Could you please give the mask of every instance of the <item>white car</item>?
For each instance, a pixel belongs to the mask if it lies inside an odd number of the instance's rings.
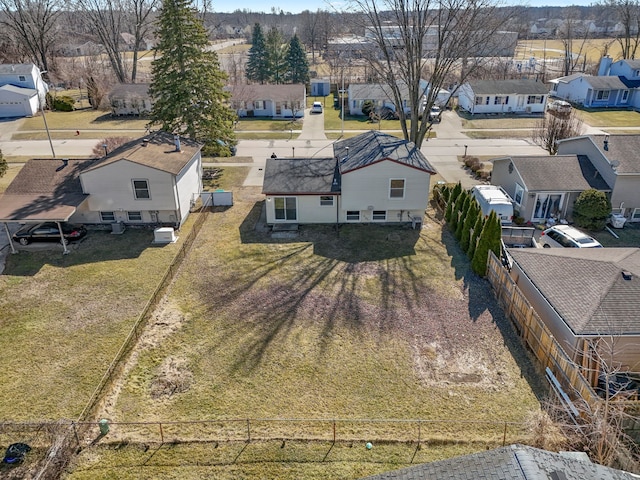
[[[548,104],[547,109],[552,112],[555,112],[561,114],[567,114],[571,112],[572,108],[571,103],[561,100],[554,100]]]
[[[576,228],[566,225],[555,225],[543,231],[539,242],[543,248],[559,247],[574,248],[602,248],[602,245],[596,240]]]
[[[313,102],[310,112],[313,113],[322,113],[323,111],[323,107],[321,102]]]

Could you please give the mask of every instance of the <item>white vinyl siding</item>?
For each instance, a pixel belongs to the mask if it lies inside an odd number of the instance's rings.
[[[389,194],[389,199],[403,199],[405,194],[405,179],[390,179]]]
[[[275,215],[275,219],[281,221],[293,221],[297,220],[297,206],[296,197],[276,197],[272,200],[274,200]]]
[[[386,211],[380,211],[374,210],[372,214],[372,220],[375,221],[386,221]]]
[[[320,205],[323,206],[333,206],[334,204],[334,197],[332,196],[320,196]]]
[[[360,212],[358,211],[347,211],[346,218],[347,221],[356,222],[358,222],[360,219]]]
[[[114,222],[115,220],[115,215],[113,211],[102,211],[104,212],[100,212],[100,217],[102,222]]]
[[[127,214],[128,221],[135,222],[141,222],[142,220],[142,213],[139,211],[128,211]]]
[[[149,200],[151,199],[148,180],[142,179],[133,179],[132,182],[134,191],[134,195],[135,199],[140,200]]]

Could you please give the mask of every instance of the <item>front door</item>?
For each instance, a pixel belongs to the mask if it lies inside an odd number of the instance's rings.
[[[285,222],[293,222],[297,221],[297,197],[274,197],[275,220]]]
[[[563,206],[563,199],[564,195],[560,193],[538,193],[537,196],[532,221],[537,221],[542,222],[552,217],[557,218],[561,217],[564,213],[562,210]]]

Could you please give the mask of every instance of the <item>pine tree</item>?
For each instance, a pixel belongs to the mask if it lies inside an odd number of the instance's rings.
[[[254,26],[252,36],[252,45],[248,53],[248,60],[246,68],[246,76],[248,80],[263,84],[269,80],[269,71],[266,45],[264,36],[260,24],[256,23]]]
[[[6,173],[8,169],[8,165],[6,160],[3,155],[1,149],[0,152],[0,178],[4,176]]]
[[[460,240],[460,245],[463,251],[467,252],[469,249],[471,237],[471,231],[477,220],[479,212],[479,207],[476,200],[471,197],[469,207],[466,215],[464,221],[464,223]]]
[[[159,15],[157,57],[152,63],[153,80],[148,91],[154,102],[150,116],[152,124],[159,124],[161,129],[168,132],[186,136],[216,148],[221,141],[231,144],[235,142],[232,126],[235,114],[228,106],[228,93],[223,90],[226,75],[220,70],[217,54],[212,51],[207,51],[208,43],[206,31],[200,19],[188,0],[165,0]]]
[[[473,259],[477,245],[478,239],[483,228],[485,220],[485,218],[479,208],[476,221],[474,225],[473,230],[470,236],[469,247],[467,251],[467,255],[469,259]]]
[[[300,83],[307,83],[309,80],[309,68],[306,54],[297,35],[294,34],[289,44],[287,57],[288,69],[286,77],[288,82],[295,84]]]
[[[272,84],[281,84],[285,82],[288,67],[287,62],[287,54],[288,46],[284,41],[280,32],[276,27],[272,27],[267,34],[266,41],[266,53],[268,64],[269,79]]]
[[[489,251],[493,251],[498,256],[500,256],[501,240],[501,225],[496,213],[492,210],[483,227],[471,264],[472,268],[477,275],[485,276],[487,267],[488,255]]]
[[[451,220],[452,214],[453,214],[453,210],[454,202],[450,199],[448,200],[445,212],[445,220],[448,224]]]
[[[469,211],[471,200],[470,194],[466,193],[464,199],[461,209],[460,214],[459,220],[456,228],[455,235],[457,240],[460,241],[462,237],[463,230],[466,217]]]

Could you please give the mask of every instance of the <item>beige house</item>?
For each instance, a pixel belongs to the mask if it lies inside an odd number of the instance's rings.
[[[413,143],[376,131],[371,131],[334,144],[334,154],[333,158],[307,159],[267,159],[263,191],[266,196],[266,216],[268,224],[273,225],[280,223],[306,224],[319,223],[393,223],[404,222],[421,223],[428,201],[430,176],[436,172],[421,152]]]

